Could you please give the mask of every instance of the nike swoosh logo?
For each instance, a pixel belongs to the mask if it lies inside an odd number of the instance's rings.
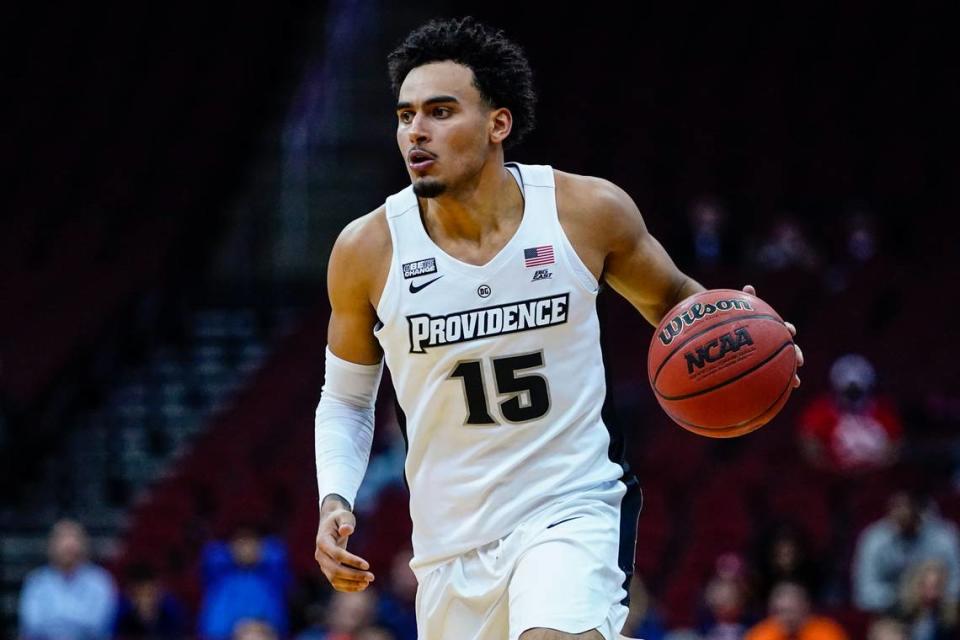
[[[547,526],[546,528],[548,529],[572,520],[578,519],[583,516],[574,516],[559,521]]]
[[[409,286],[409,291],[412,293],[416,293],[443,277],[443,275],[439,275],[439,276],[418,286],[411,282]]]

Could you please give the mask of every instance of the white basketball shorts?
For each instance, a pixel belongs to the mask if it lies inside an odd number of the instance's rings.
[[[505,537],[441,563],[418,574],[419,584],[416,601],[418,640],[516,640],[527,629],[542,627],[575,634],[595,629],[607,640],[616,640],[627,616],[628,609],[620,603],[627,596],[622,586],[626,575],[617,564],[620,539],[620,502],[625,490],[624,484],[618,481],[568,500],[520,525]]]

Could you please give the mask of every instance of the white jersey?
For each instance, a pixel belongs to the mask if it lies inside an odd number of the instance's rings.
[[[617,483],[624,470],[609,458],[610,435],[600,416],[606,391],[596,307],[597,281],[576,254],[558,221],[553,170],[550,166],[508,164],[524,193],[524,214],[516,233],[495,257],[483,266],[470,265],[445,254],[426,233],[412,185],[386,199],[386,214],[393,246],[392,263],[377,310],[380,322],[374,332],[383,349],[400,405],[408,446],[405,471],[410,490],[415,571],[507,535],[521,523],[588,490]]]

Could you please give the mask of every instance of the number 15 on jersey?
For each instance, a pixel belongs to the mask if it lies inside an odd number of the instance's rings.
[[[522,423],[541,418],[549,412],[551,403],[548,383],[545,376],[533,371],[543,368],[545,363],[542,351],[490,358],[495,393],[487,395],[487,381],[482,360],[468,360],[458,361],[448,378],[461,378],[463,385],[467,415],[465,425],[492,425],[506,423]],[[499,420],[492,416],[488,398],[492,395],[498,398],[507,396],[498,402],[496,407]]]

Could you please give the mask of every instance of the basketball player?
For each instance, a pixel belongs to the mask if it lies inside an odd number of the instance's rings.
[[[397,100],[397,142],[413,183],[349,225],[335,243],[327,273],[331,305],[325,382],[316,416],[316,450],[321,506],[315,558],[338,591],[362,591],[375,579],[367,562],[345,549],[357,523],[351,510],[371,449],[374,400],[384,360],[393,378],[409,448],[404,469],[410,489],[418,631],[420,640],[617,639],[626,616],[624,581],[632,566],[636,508],[622,509],[629,539],[621,544],[621,504],[634,480],[621,463],[622,441],[609,433],[600,414],[606,392],[595,299],[602,281],[624,296],[654,326],[675,303],[705,289],[678,270],[660,244],[647,231],[637,207],[624,191],[604,180],[561,172],[548,167],[504,162],[504,148],[532,130],[534,96],[529,65],[522,51],[500,33],[469,18],[428,24],[412,32],[388,59]]]

